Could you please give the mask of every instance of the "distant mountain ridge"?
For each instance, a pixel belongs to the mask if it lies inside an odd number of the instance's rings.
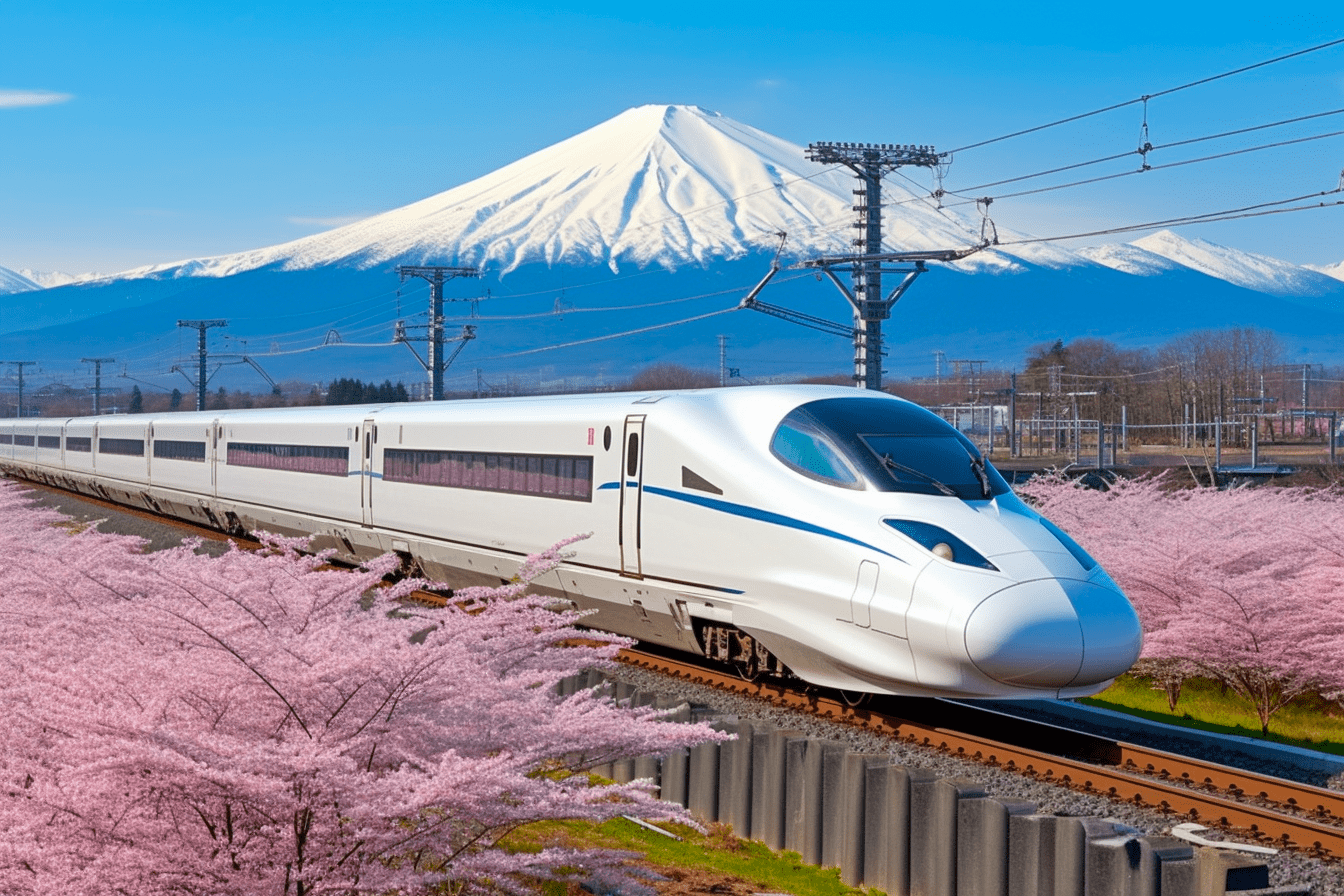
[[[855,180],[847,169],[808,163],[802,147],[696,106],[641,106],[466,184],[333,230],[246,252],[160,264],[68,283],[0,270],[0,358],[38,346],[73,372],[89,353],[124,358],[152,343],[154,374],[181,386],[182,376],[165,372],[183,351],[176,318],[228,318],[229,328],[211,334],[234,352],[263,362],[275,377],[421,377],[405,347],[390,344],[394,317],[423,324],[423,297],[395,297],[397,264],[479,265],[485,278],[454,283],[450,298],[479,298],[479,317],[450,302],[450,327],[470,323],[478,332],[459,360],[487,371],[552,370],[560,377],[601,364],[614,373],[659,359],[703,367],[717,365],[717,336],[726,335],[749,367],[773,373],[847,373],[851,351],[843,341],[751,312],[728,312],[766,270],[784,232],[786,261],[852,252]],[[1129,345],[1153,345],[1191,328],[1255,325],[1283,333],[1296,357],[1344,359],[1344,263],[1317,270],[1163,231],[1131,243],[1074,250],[1004,230],[1004,242],[949,265],[933,265],[895,309],[887,333],[893,375],[905,375],[937,350],[1013,367],[1029,344],[1094,335]],[[980,220],[906,189],[894,178],[884,182],[884,233],[888,250],[968,248],[980,240]],[[761,298],[844,324],[851,310],[831,285],[801,272],[784,272]],[[367,305],[358,326],[339,309]]]
[[[0,295],[19,293],[43,288],[31,279],[16,271],[0,266]]]

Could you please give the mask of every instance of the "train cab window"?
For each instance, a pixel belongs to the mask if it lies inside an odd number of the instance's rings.
[[[983,500],[1007,493],[1011,489],[967,437],[937,415],[911,403],[882,396],[822,399],[799,406],[783,420],[776,435],[777,442],[788,427],[820,435],[872,486],[882,491],[906,492],[971,500]]]
[[[806,476],[846,488],[863,488],[862,484],[854,471],[843,459],[838,448],[821,432],[803,422],[786,419],[777,429],[771,443],[771,452],[787,465]]]

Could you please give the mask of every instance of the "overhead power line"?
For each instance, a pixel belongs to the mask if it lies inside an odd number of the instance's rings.
[[[1090,111],[963,146],[949,151],[949,155],[985,146],[1081,120],[1178,92],[1336,46],[1344,44],[1344,37],[1328,42],[1203,78]]]
[[[1323,196],[1338,194],[1344,191],[1343,187],[1334,190],[1228,210],[1079,233],[1046,237],[1037,237],[1002,241],[997,245],[1006,246],[1058,241],[1110,235],[1166,227],[1172,227],[1258,217],[1302,211],[1344,206],[1344,200],[1281,208],[1272,207]]]

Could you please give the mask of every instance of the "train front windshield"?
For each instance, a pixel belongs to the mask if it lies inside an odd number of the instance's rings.
[[[879,490],[947,496],[968,500],[984,500],[1010,491],[1008,485],[968,438],[933,413],[910,403],[859,398],[826,398],[800,406],[783,419],[772,440],[772,451],[781,461],[810,477],[852,489],[864,482]]]

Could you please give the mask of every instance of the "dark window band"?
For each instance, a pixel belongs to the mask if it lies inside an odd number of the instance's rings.
[[[15,434],[13,437],[13,444],[17,446],[26,446],[31,447],[35,445],[35,438],[31,435],[25,435]]]
[[[108,454],[128,456],[144,456],[144,440],[138,439],[100,438],[98,448],[99,454]]]
[[[91,437],[82,437],[66,436],[66,450],[70,452],[75,452],[90,453],[92,449],[92,441]]]
[[[326,475],[347,476],[349,471],[349,448],[344,446],[290,445],[228,442],[226,464],[233,466],[242,466]]]
[[[59,450],[61,446],[61,436],[55,436],[39,435],[37,438],[37,447],[45,449],[54,449]]]
[[[436,486],[540,496],[579,501],[592,501],[592,457],[570,456],[386,449],[384,453],[384,480]]]
[[[199,462],[204,462],[206,454],[206,447],[205,442],[155,439],[153,443],[153,454],[154,458],[172,459]]]

